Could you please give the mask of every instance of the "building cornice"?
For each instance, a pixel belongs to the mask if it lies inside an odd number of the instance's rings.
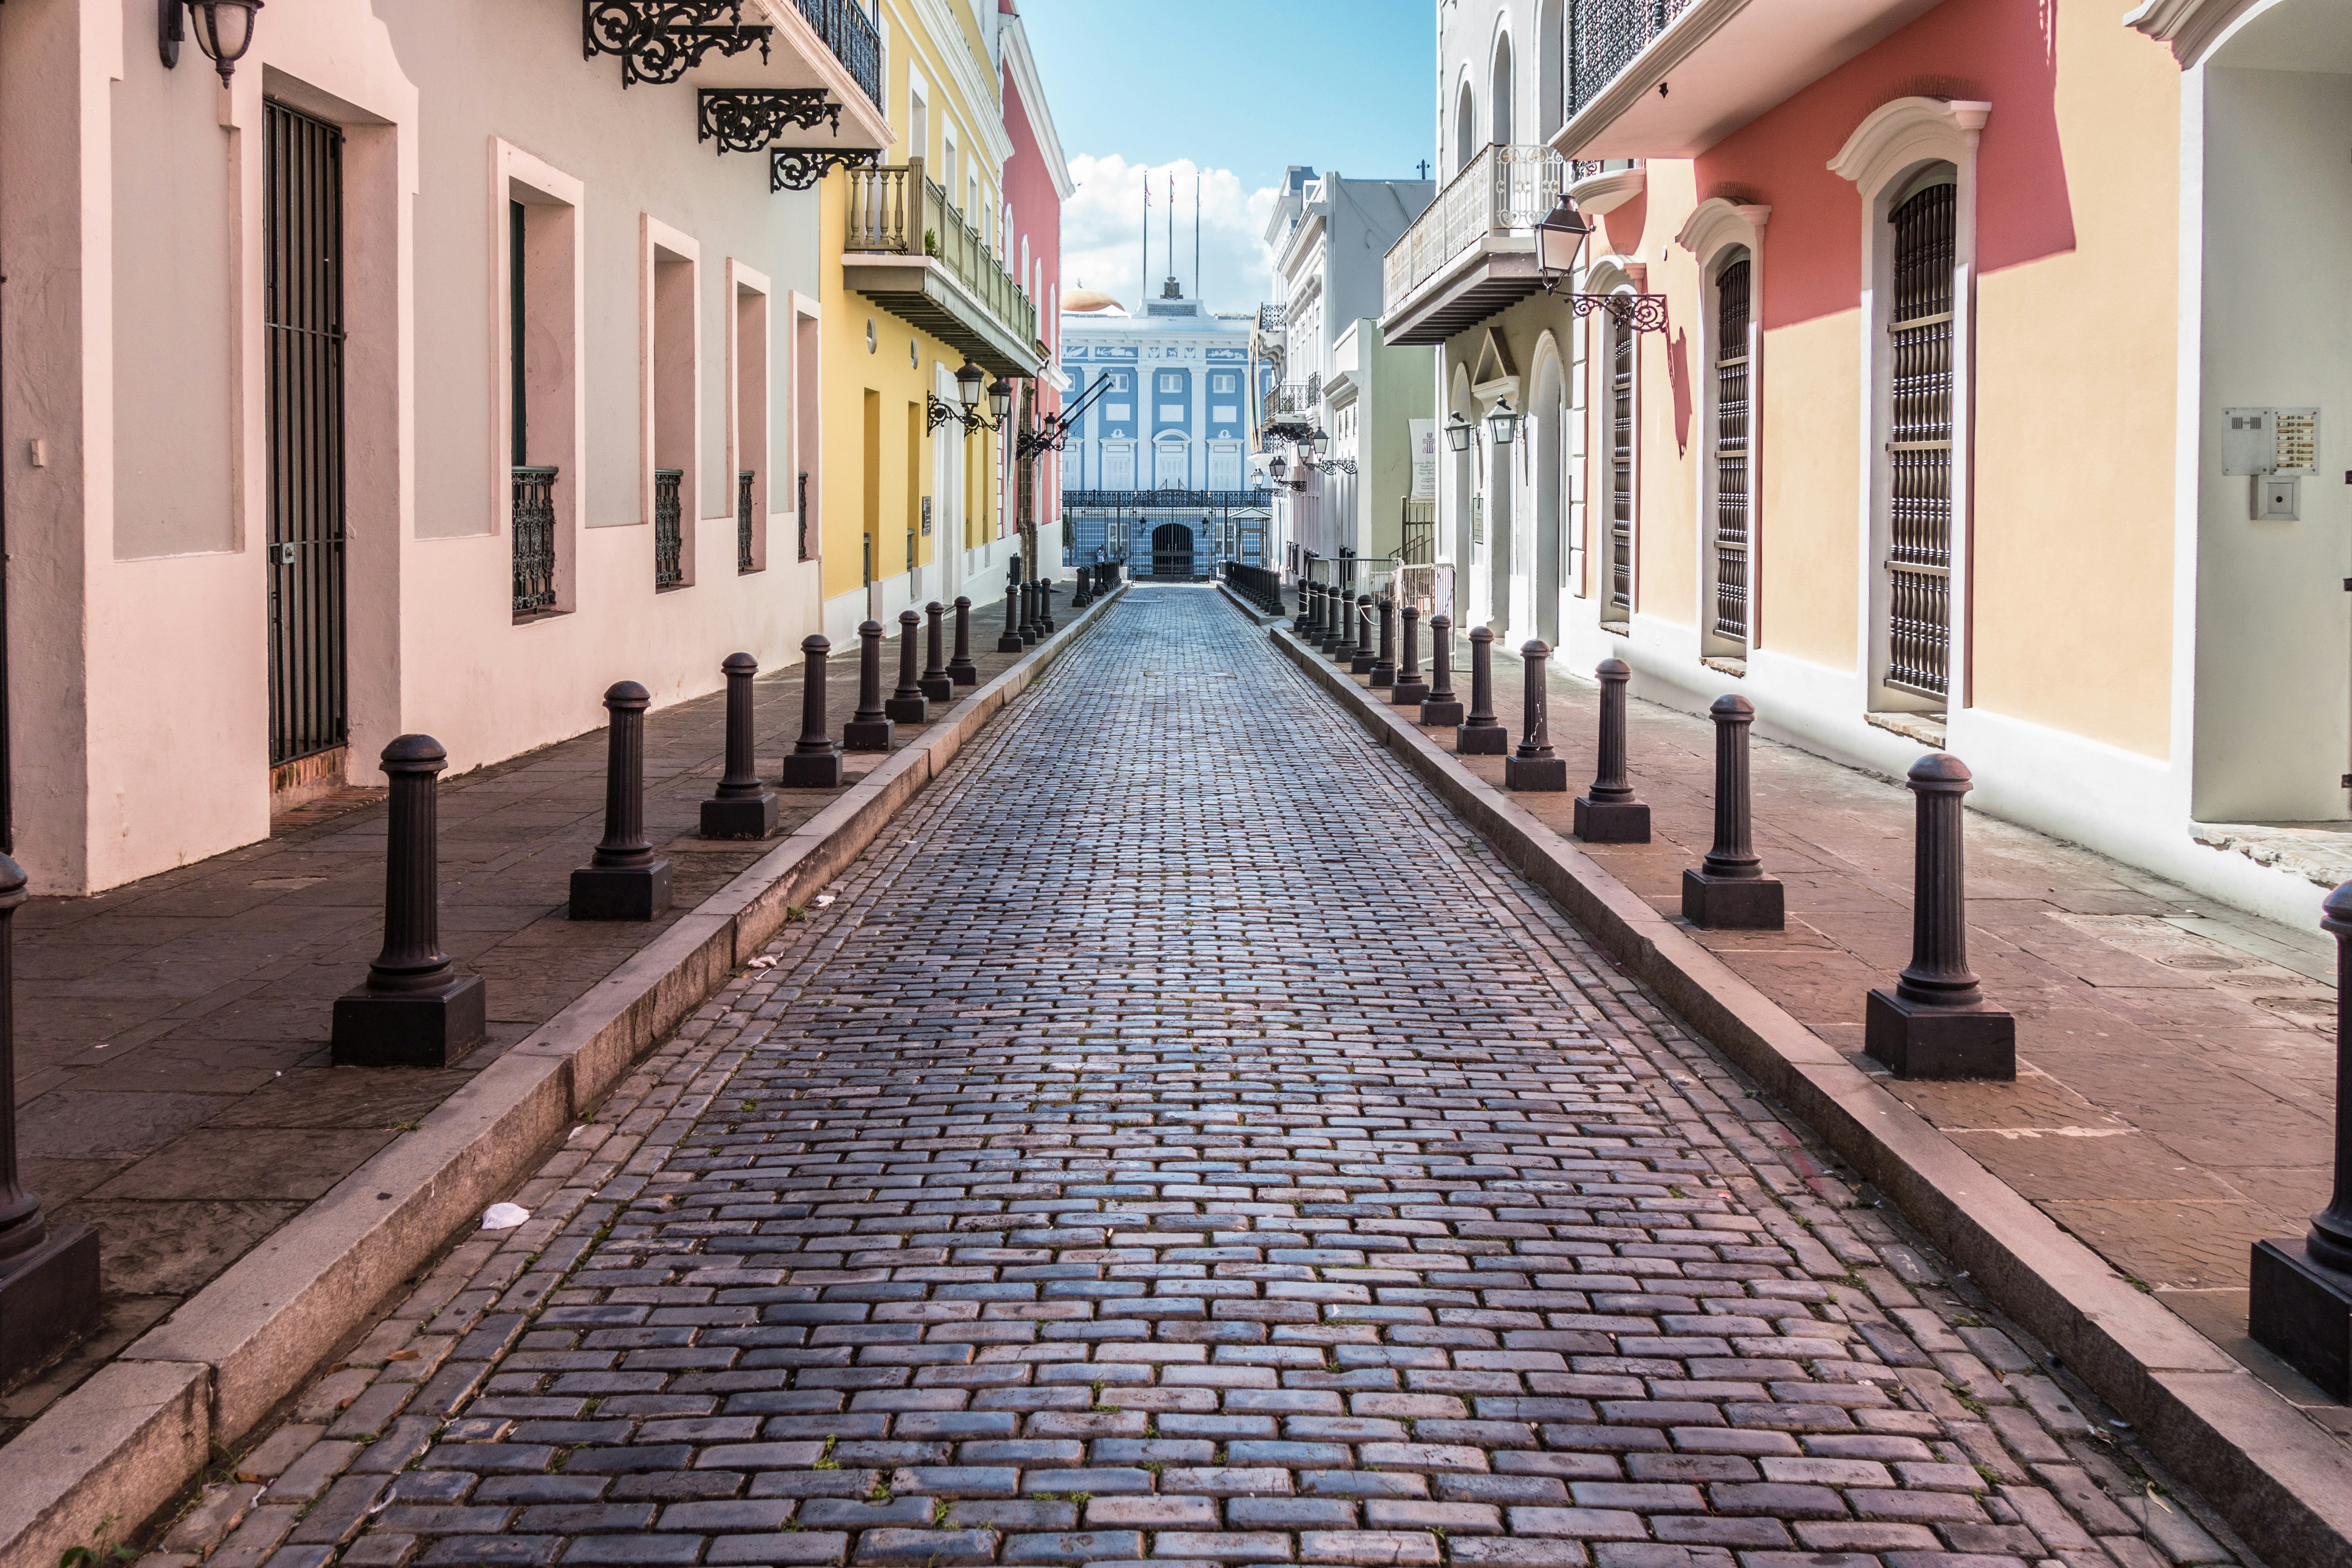
[[[1631,168],[1597,174],[1574,182],[1569,186],[1567,194],[1579,211],[1591,216],[1603,216],[1643,193],[1646,184],[1646,169],[1640,164]]]
[[[2253,8],[2261,0],[2145,0],[2123,18],[2123,24],[2155,40],[2169,45],[2178,63],[2185,69],[2200,62],[2202,56],[2237,19]]]
[[[1066,203],[1076,190],[1042,83],[1019,16],[1007,16],[1003,35],[1005,58],[1033,134],[1038,143],[1058,197]]]
[[[1827,166],[1832,172],[1855,184],[1865,194],[1876,191],[1902,163],[1924,154],[1958,162],[1975,143],[1992,110],[1990,102],[1913,96],[1893,100],[1863,120]]]
[[[1751,0],[1696,0],[1650,43],[1549,140],[1551,147],[1564,157],[1572,157],[1589,142],[1660,85],[1682,62],[1747,7]]]
[[[1675,242],[1701,262],[1727,243],[1755,246],[1758,237],[1769,220],[1771,207],[1759,204],[1737,204],[1722,197],[1710,197],[1696,206],[1675,236]]]

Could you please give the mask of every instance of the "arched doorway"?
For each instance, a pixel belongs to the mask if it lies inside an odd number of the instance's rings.
[[[1155,577],[1190,577],[1193,575],[1193,531],[1187,524],[1170,522],[1156,527],[1152,535],[1152,571]]]

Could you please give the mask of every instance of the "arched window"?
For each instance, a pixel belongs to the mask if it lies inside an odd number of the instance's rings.
[[[1513,58],[1508,34],[1497,37],[1492,65],[1490,89],[1491,121],[1490,141],[1508,145],[1514,139]]]
[[[1713,350],[1715,451],[1714,630],[1717,636],[1744,645],[1749,637],[1748,568],[1751,518],[1749,460],[1752,422],[1750,343],[1752,265],[1747,251],[1736,248],[1717,271]]]
[[[1565,67],[1565,35],[1562,0],[1540,0],[1537,25],[1538,117],[1538,136],[1547,141],[1559,130],[1565,120],[1564,78]]]
[[[1476,104],[1470,84],[1465,76],[1459,90],[1454,137],[1454,172],[1458,174],[1468,166],[1481,147],[1476,132]]]
[[[1889,440],[1886,447],[1888,511],[1888,684],[1924,696],[1945,699],[1948,691],[1953,477],[1954,354],[1957,170],[1938,163],[1914,179],[1891,207],[1893,293],[1888,326]]]

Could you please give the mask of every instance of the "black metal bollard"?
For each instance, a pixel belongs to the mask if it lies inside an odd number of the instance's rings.
[[[955,635],[953,654],[946,668],[952,686],[973,686],[979,684],[979,672],[971,654],[970,638],[971,601],[969,596],[960,595],[955,601]]]
[[[1380,637],[1378,653],[1369,671],[1370,684],[1374,689],[1392,688],[1396,678],[1395,629],[1394,603],[1392,597],[1384,594],[1378,602]]]
[[[926,605],[927,627],[927,662],[919,684],[923,696],[932,701],[946,702],[953,700],[953,684],[945,668],[944,624],[945,606],[933,600]]]
[[[1368,593],[1358,595],[1354,606],[1355,637],[1354,652],[1349,662],[1350,673],[1368,675],[1380,658],[1374,628],[1373,597]]]
[[[860,624],[860,685],[858,707],[845,730],[843,750],[850,752],[886,752],[891,749],[894,731],[881,697],[880,656],[884,629],[878,621],[869,620]]]
[[[1650,843],[1649,806],[1637,801],[1627,776],[1626,754],[1628,689],[1632,670],[1624,661],[1612,658],[1601,661],[1595,672],[1600,684],[1599,752],[1595,781],[1573,805],[1573,832],[1578,838],[1593,843]]]
[[[575,870],[571,877],[570,918],[576,921],[648,921],[662,913],[671,903],[671,868],[668,860],[656,858],[645,832],[643,801],[644,722],[651,694],[636,682],[621,681],[608,689],[604,700],[608,714],[608,752],[604,833],[587,868]]]
[[[1091,581],[1091,568],[1081,564],[1076,571],[1071,607],[1074,611],[1085,608],[1090,601],[1088,592]]]
[[[1018,605],[1020,597],[1021,557],[1015,552],[1008,560],[1004,603],[1006,615],[1004,628],[998,644],[998,652],[1019,653],[1025,646],[1019,634]]]
[[[1746,698],[1727,694],[1713,702],[1710,711],[1716,726],[1714,843],[1698,869],[1685,869],[1681,882],[1684,916],[1703,929],[1782,929],[1785,925],[1783,888],[1777,879],[1765,877],[1752,846],[1748,745],[1755,708]]]
[[[1039,625],[1042,635],[1051,636],[1058,629],[1053,615],[1053,599],[1057,584],[1051,576],[1043,576],[1038,580],[1039,602]]]
[[[2014,1080],[2016,1075],[2014,1019],[2009,1012],[1988,1005],[1967,960],[1963,797],[1973,787],[1970,773],[1960,760],[1943,752],[1921,756],[1907,772],[1916,804],[1913,959],[1892,992],[1873,988],[1866,998],[1864,1048],[1900,1079]]]
[[[2322,927],[2336,942],[2336,1061],[2332,1194],[2328,1207],[2315,1215],[2305,1237],[2256,1242],[2252,1248],[2249,1317],[2252,1338],[2284,1358],[2338,1400],[2352,1394],[2352,1055],[2347,1051],[2352,1045],[2352,882],[2333,891],[2323,903]]]
[[[1494,634],[1489,627],[1476,626],[1470,631],[1472,673],[1470,711],[1456,730],[1456,754],[1503,754],[1508,751],[1507,733],[1494,712],[1491,655]]]
[[[1433,664],[1432,688],[1422,705],[1418,721],[1423,725],[1461,725],[1465,710],[1451,687],[1453,624],[1450,616],[1441,613],[1433,617],[1430,625]]]
[[[1568,785],[1567,761],[1556,754],[1549,740],[1548,711],[1548,664],[1551,649],[1540,640],[1531,640],[1523,645],[1523,732],[1519,746],[1505,760],[1505,788],[1526,792],[1566,792]]]
[[[1390,698],[1391,704],[1401,706],[1420,704],[1428,698],[1431,688],[1422,675],[1418,655],[1419,605],[1408,603],[1401,607],[1401,658]]]
[[[835,788],[843,784],[843,758],[829,731],[826,671],[831,642],[822,635],[810,635],[802,645],[805,658],[803,731],[793,750],[783,760],[780,783],[788,788]]]
[[[777,797],[759,779],[754,754],[754,710],[752,681],[759,668],[754,658],[740,651],[728,657],[721,665],[726,679],[725,772],[712,796],[701,803],[699,834],[704,838],[762,838],[775,828],[779,811]]]
[[[1330,626],[1321,646],[1323,651],[1334,663],[1348,666],[1352,671],[1358,649],[1355,630],[1358,617],[1355,601],[1345,590],[1335,591]]]
[[[13,915],[27,899],[27,876],[11,858],[0,854],[0,1382],[12,1381],[88,1333],[98,1321],[100,1286],[97,1232],[85,1222],[57,1222],[46,1215],[39,1198],[21,1184],[16,1134],[16,1103],[13,1016]]]
[[[461,1058],[484,1038],[487,994],[481,976],[458,973],[437,942],[437,808],[435,777],[446,766],[446,752],[430,736],[412,733],[394,739],[382,752],[381,764],[389,780],[383,945],[362,985],[337,999],[333,1012],[331,1059],[337,1065],[443,1067]]]
[[[918,637],[922,616],[910,607],[899,616],[901,643],[898,682],[885,708],[887,717],[894,722],[924,723],[928,717],[928,705],[918,672]]]
[[[1021,617],[1018,629],[1024,647],[1033,646],[1042,638],[1042,632],[1039,624],[1037,581],[1033,578],[1023,584],[1021,601]]]

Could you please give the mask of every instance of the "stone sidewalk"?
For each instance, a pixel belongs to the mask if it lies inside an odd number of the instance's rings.
[[[784,933],[636,1072],[516,1196],[530,1220],[467,1240],[173,1521],[138,1535],[149,1568],[462,1568],[468,1564],[1491,1564],[1509,1568],[2163,1568],[2256,1560],[2070,1382],[1514,875],[1204,590],[1143,588],[975,744],[836,885],[837,901]],[[1432,927],[1417,931],[1386,908],[1400,844],[1415,850]],[[1433,934],[1455,972],[1419,973]]]
[[[2245,1282],[2252,1241],[2300,1235],[2330,1194],[2334,1070],[2334,948],[2320,933],[2292,931],[2228,909],[2090,851],[1985,816],[1968,817],[1970,960],[1990,997],[2018,1016],[2020,1078],[2016,1084],[1895,1083],[1886,1087],[1990,1170],[2326,1426],[2352,1437],[2351,1413],[2247,1338]],[[1889,984],[1909,959],[1914,801],[1901,784],[1761,738],[1753,742],[1754,839],[1766,872],[1787,885],[1788,929],[1778,932],[1690,931],[1707,950],[1876,1078],[1885,1073],[1861,1053],[1864,994]],[[1632,782],[1652,811],[1653,843],[1579,847],[1655,909],[1679,917],[1681,872],[1702,858],[1712,839],[1714,726],[1706,718],[1636,699],[1628,722]],[[1594,776],[1599,689],[1554,671],[1547,687],[1552,743],[1569,763],[1570,793],[1509,797],[1559,834],[1570,837],[1573,798]],[[1496,657],[1496,710],[1516,744],[1523,724],[1523,660]],[[1505,759],[1475,755],[1459,763],[1499,788]],[[1455,640],[1455,691],[1467,701],[1469,644]],[[1423,731],[1450,752],[1452,730]]]
[[[580,694],[584,735],[442,782],[439,795],[442,939],[460,967],[488,977],[488,1040],[447,1071],[329,1069],[327,1048],[331,1000],[362,980],[381,942],[384,818],[380,792],[354,790],[289,811],[268,840],[86,900],[36,899],[16,915],[16,1029],[24,1179],[57,1217],[89,1221],[100,1231],[104,1319],[98,1331],[62,1362],[0,1398],[2,1443],[231,1264],[829,804],[840,791],[781,791],[778,837],[761,842],[697,838],[699,805],[723,771],[724,692],[679,702],[649,714],[645,752],[647,834],[673,864],[674,904],[652,923],[572,923],[567,917],[568,879],[602,837],[606,744],[598,689]],[[759,772],[772,781],[800,727],[803,665],[797,660],[755,681]],[[854,642],[828,661],[828,709],[835,735],[856,705],[857,654]],[[1020,656],[995,653],[1003,601],[972,611],[972,642],[983,685]],[[883,754],[848,755],[845,784],[866,776]],[[884,694],[896,684],[896,637],[884,645]],[[930,726],[899,725],[898,746],[919,741]]]

